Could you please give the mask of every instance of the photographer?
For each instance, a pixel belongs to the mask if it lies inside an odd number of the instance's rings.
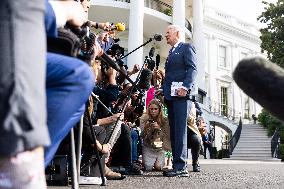
[[[156,99],[152,99],[149,103],[147,110],[147,113],[142,116],[140,120],[141,122],[140,127],[142,131],[141,135],[143,140],[142,153],[143,163],[145,170],[150,171],[154,168],[161,171],[164,166],[165,162],[164,163],[165,157],[165,150],[171,150],[170,144],[169,129],[168,120],[164,117],[162,109],[162,105],[160,101]]]
[[[47,53],[47,73],[46,78],[47,100],[47,104],[48,118],[47,122],[52,145],[45,149],[45,165],[47,165],[51,160],[63,138],[68,134],[70,130],[79,120],[84,111],[86,102],[93,88],[95,82],[94,75],[91,71],[90,67],[84,62],[76,58],[66,56],[55,53]],[[80,3],[73,1],[50,1],[49,8],[46,14],[47,15],[45,21],[47,29],[47,33],[48,37],[57,37],[56,29],[68,22],[68,24],[74,27],[80,27],[86,20],[84,11],[82,6]],[[98,46],[94,52],[95,56],[102,53],[102,49]]]
[[[118,86],[116,82],[116,72],[113,68],[109,67],[105,67],[104,63],[100,63],[99,61],[95,61],[93,68],[97,74],[97,81],[98,85],[93,92],[98,95],[100,100],[108,107],[112,107],[112,104],[117,100],[119,91]],[[125,171],[122,172],[125,174],[141,174],[139,170],[133,169],[131,161],[131,140],[130,131],[129,127],[125,124],[121,124],[120,128],[114,142],[111,155],[111,160],[110,164],[113,166],[121,166],[125,167]],[[114,124],[119,117],[123,115],[123,113],[117,113],[111,116],[109,116],[108,112],[103,108],[101,104],[98,104],[96,113],[96,117],[94,122],[102,126],[106,129],[106,135],[109,139],[111,135],[114,128]],[[121,179],[124,177],[116,175],[115,172],[110,172],[110,175],[106,175],[108,179]],[[120,149],[118,154],[118,149]],[[115,117],[115,119],[112,118]]]

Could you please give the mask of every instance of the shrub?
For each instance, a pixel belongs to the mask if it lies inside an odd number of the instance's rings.
[[[265,127],[266,129],[267,127],[267,132],[268,136],[272,136],[274,133],[277,127],[280,131],[281,128],[282,130],[284,126],[283,122],[278,119],[270,114],[270,113],[263,109],[261,113],[258,115],[258,119],[261,125]],[[284,141],[284,136],[283,139]]]
[[[280,153],[280,157],[281,161],[284,161],[284,144],[280,144],[279,149]]]
[[[163,13],[169,16],[172,16],[173,14],[173,13],[172,9],[168,8],[164,10]]]

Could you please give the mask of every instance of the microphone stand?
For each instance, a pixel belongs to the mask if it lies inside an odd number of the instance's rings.
[[[150,38],[149,40],[144,43],[133,50],[125,55],[119,58],[118,60],[122,60],[123,59],[129,55],[136,51],[140,48],[146,45],[152,41],[153,41],[153,38]]]
[[[139,92],[143,93],[131,78],[121,70],[115,62],[104,52],[103,55],[102,55],[99,57],[97,58],[104,62],[108,64],[111,67],[117,71],[123,76],[135,87],[136,87]]]
[[[130,92],[128,94],[127,98],[124,102],[124,104],[121,110],[120,109],[120,114],[122,111],[123,113],[126,108],[127,103],[131,97],[131,95],[135,87],[136,86],[137,86],[138,83],[143,69],[145,65],[146,61],[144,61],[142,66],[141,69],[140,69],[135,82],[133,83],[136,85],[132,86]],[[117,128],[120,125],[118,125],[120,118],[121,117],[119,117],[116,122],[111,132],[110,137],[111,135],[112,136],[114,132]],[[107,137],[104,143],[109,143],[109,142],[111,138],[111,137],[108,138]]]

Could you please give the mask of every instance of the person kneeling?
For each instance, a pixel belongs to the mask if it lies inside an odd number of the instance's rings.
[[[157,170],[162,170],[165,163],[165,150],[170,150],[169,128],[167,119],[163,116],[162,105],[159,100],[154,99],[149,102],[146,114],[141,118],[142,137],[143,141],[142,151],[143,165],[146,171],[152,171],[153,167]]]

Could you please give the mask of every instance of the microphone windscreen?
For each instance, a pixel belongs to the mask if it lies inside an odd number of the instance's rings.
[[[260,57],[250,58],[241,60],[238,64],[233,73],[233,77],[238,86],[249,96],[270,112],[275,116],[284,121],[284,71],[281,67],[266,60]]]
[[[161,34],[156,34],[155,33],[154,38],[156,41],[161,41],[163,38]]]
[[[158,70],[160,62],[160,55],[158,53],[156,56],[156,69]]]
[[[155,48],[153,47],[152,47],[149,52],[149,56],[152,57],[153,57],[155,52]]]
[[[143,90],[148,90],[150,87],[151,86],[152,72],[150,69],[146,68],[144,69],[143,69],[141,73],[140,78],[138,85],[139,88]]]
[[[117,31],[125,31],[125,24],[123,23],[117,23],[115,26]]]

